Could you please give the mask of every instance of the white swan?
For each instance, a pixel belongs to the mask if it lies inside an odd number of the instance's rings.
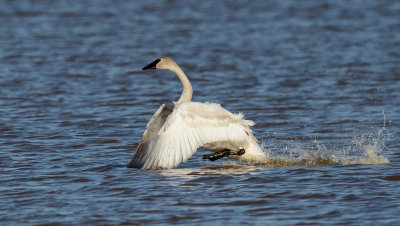
[[[191,102],[192,96],[192,87],[187,77],[177,64],[171,59],[167,57],[161,57],[142,69],[167,69],[175,73],[180,80],[183,86],[183,91],[181,96],[177,102],[162,105],[147,124],[147,128],[128,167],[132,167],[146,169],[169,169],[177,166],[191,157],[199,147],[203,147],[215,153],[203,157],[214,161],[225,156],[236,159],[253,162],[257,162],[264,158],[265,154],[261,150],[257,144],[257,141],[249,127],[255,123],[248,120],[244,120],[242,114],[233,114],[220,106],[219,104],[209,103]]]

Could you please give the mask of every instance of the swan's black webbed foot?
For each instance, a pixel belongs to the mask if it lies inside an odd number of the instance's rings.
[[[240,156],[243,155],[245,153],[245,149],[241,149],[235,154]]]
[[[238,150],[240,151],[232,151],[228,149],[225,149],[219,152],[213,153],[214,154],[203,155],[203,159],[209,159],[210,161],[214,161],[230,155],[236,155],[240,156],[244,154],[245,152],[245,150],[243,149]]]

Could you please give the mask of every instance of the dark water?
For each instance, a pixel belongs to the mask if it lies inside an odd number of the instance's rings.
[[[163,224],[219,225],[226,224],[293,225],[313,224],[392,225],[399,224],[400,188],[400,1],[211,1],[114,1],[110,0],[88,1],[2,1],[0,12],[0,225],[92,224],[96,225]],[[161,56],[169,56],[176,60],[191,79],[194,90],[194,100],[216,102],[233,112],[242,112],[257,123],[254,127],[255,134],[273,161],[259,167],[226,159],[213,162],[203,161],[200,156],[207,151],[201,150],[177,169],[161,171],[146,171],[126,168],[149,119],[161,103],[176,100],[180,94],[180,84],[174,75],[165,71],[141,72],[141,68]]]

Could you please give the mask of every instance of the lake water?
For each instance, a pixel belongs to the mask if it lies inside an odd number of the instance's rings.
[[[400,2],[395,0],[309,1],[193,1],[177,0],[115,1],[111,0],[85,1],[72,0],[3,1],[0,6],[0,225],[98,225],[165,224],[212,225],[238,224],[259,225],[307,225],[311,224],[370,225],[399,225],[400,196]],[[233,112],[240,112],[257,123],[252,129],[271,160],[260,166],[226,159],[210,162],[200,157],[208,152],[200,148],[195,155],[176,169],[156,171],[145,171],[126,167],[136,148],[148,121],[160,104],[178,99],[182,87],[174,74],[166,71],[141,71],[142,67],[162,56],[171,56],[191,79],[194,90],[194,101],[215,102]]]

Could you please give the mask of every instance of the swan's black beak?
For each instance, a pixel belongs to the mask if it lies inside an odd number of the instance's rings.
[[[156,69],[156,67],[157,63],[161,60],[159,59],[156,60],[150,64],[144,67],[142,70],[155,69]]]

